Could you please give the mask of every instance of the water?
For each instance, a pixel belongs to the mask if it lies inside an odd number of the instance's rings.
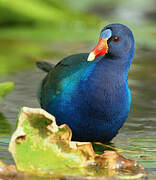
[[[123,146],[135,146],[131,141],[131,139],[136,138],[140,138],[140,142],[146,138],[148,140],[141,144],[141,148],[148,150],[156,150],[156,71],[155,73],[156,65],[155,54],[148,53],[143,57],[138,55],[133,62],[129,76],[129,86],[131,90],[132,98],[132,103],[131,112],[124,126],[120,131],[116,138],[112,141],[116,147]],[[13,159],[7,149],[9,141],[10,135],[8,135],[8,130],[12,132],[15,128],[16,117],[17,117],[20,107],[26,106],[35,108],[39,106],[36,95],[38,84],[45,75],[45,73],[34,67],[34,68],[8,76],[2,76],[0,81],[6,81],[10,80],[15,82],[15,88],[13,92],[6,97],[4,101],[0,105],[1,113],[1,125],[5,123],[6,130],[3,125],[0,128],[0,159],[5,162],[11,164],[13,163]],[[153,163],[149,168],[147,162],[145,165],[149,172],[150,179],[154,179],[156,176],[156,159],[155,162],[151,161],[151,165]],[[141,163],[143,160],[136,157],[131,157],[136,160],[140,160]],[[150,138],[153,138],[152,142],[151,142]],[[146,146],[145,142],[148,144]],[[150,158],[149,161],[150,164]]]

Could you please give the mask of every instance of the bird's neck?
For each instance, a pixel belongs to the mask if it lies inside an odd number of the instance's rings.
[[[117,82],[117,81],[121,82],[127,80],[128,76],[128,72],[130,67],[131,59],[123,57],[123,58],[112,58],[105,56],[103,58],[96,63],[96,66],[93,73],[93,78],[97,78],[100,79],[106,83],[105,81],[109,79],[112,85],[113,81]]]
[[[128,73],[128,71],[130,67],[130,65],[134,56],[134,47],[132,47],[130,51],[128,51],[130,52],[125,54],[123,53],[114,55],[109,53],[103,56],[102,59],[103,61],[100,62],[104,65],[109,64],[109,67],[116,67],[118,71],[119,70],[120,70],[124,72]]]

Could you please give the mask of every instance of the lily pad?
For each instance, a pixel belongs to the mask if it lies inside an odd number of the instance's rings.
[[[0,83],[0,100],[7,95],[12,91],[14,87],[14,83],[12,82],[3,82],[5,83]]]
[[[142,177],[145,173],[144,168],[141,167],[140,164],[135,161],[130,160],[126,159],[115,151],[104,151],[104,153],[100,155],[95,153],[90,142],[81,142],[71,141],[72,133],[69,127],[64,124],[60,126],[57,126],[55,119],[56,118],[42,109],[36,109],[24,107],[21,111],[19,116],[17,128],[12,137],[9,146],[9,150],[12,154],[16,164],[18,170],[26,173],[31,174],[43,176],[61,175],[84,176],[117,176],[121,178],[132,177]]]

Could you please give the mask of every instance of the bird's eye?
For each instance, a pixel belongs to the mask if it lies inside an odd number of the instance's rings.
[[[113,38],[114,43],[115,42],[118,42],[119,40],[119,36],[118,38],[117,36]]]

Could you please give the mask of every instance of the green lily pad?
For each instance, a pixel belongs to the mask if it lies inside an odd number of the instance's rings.
[[[7,95],[12,91],[14,87],[14,83],[12,82],[3,82],[5,83],[0,83],[0,100]]]
[[[16,164],[17,169],[21,171],[26,173],[31,174],[42,176],[62,175],[83,176],[118,176],[122,177],[131,176],[143,176],[145,172],[143,168],[136,162],[131,160],[126,159],[114,151],[106,151],[100,155],[95,153],[90,142],[81,142],[71,141],[72,133],[69,127],[66,125],[57,126],[54,116],[53,116],[42,109],[35,109],[24,107],[21,111],[18,121],[17,128],[12,137],[9,146],[9,150],[12,154]]]

